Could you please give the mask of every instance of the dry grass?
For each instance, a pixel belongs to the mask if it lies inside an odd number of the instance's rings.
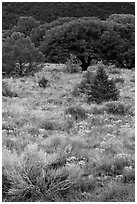
[[[124,84],[119,83],[115,84],[120,91],[120,98],[118,102],[110,102],[99,105],[95,104],[87,104],[83,97],[79,97],[73,98],[72,91],[75,85],[81,81],[82,77],[81,73],[72,74],[64,73],[64,65],[51,65],[45,65],[44,69],[32,77],[15,78],[4,79],[12,88],[13,92],[18,93],[18,97],[3,97],[3,124],[2,122],[3,135],[3,201],[9,201],[18,202],[16,201],[36,202],[40,201],[73,202],[99,202],[113,201],[120,202],[134,202],[134,186],[135,178],[134,174],[135,166],[135,133],[134,129],[135,119],[135,92],[134,94],[135,85],[132,81],[134,74],[133,70],[115,69],[110,70],[110,79],[117,75],[124,80]],[[39,87],[38,82],[43,76],[50,82],[50,86],[43,89]],[[49,186],[45,185],[44,180],[46,176]]]

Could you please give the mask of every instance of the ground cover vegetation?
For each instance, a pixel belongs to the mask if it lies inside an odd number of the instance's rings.
[[[2,196],[3,202],[107,202],[135,202],[135,135],[134,131],[135,117],[135,76],[134,29],[134,16],[129,14],[112,15],[103,21],[94,17],[88,17],[78,18],[70,17],[60,18],[52,22],[43,24],[31,17],[20,17],[17,24],[10,30],[3,32],[3,56],[2,107],[2,133],[3,137],[2,142],[3,149],[2,174]]]

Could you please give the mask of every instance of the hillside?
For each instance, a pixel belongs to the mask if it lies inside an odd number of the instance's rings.
[[[9,84],[11,89],[16,93],[18,97],[3,97],[3,124],[2,122],[3,136],[3,201],[14,202],[43,202],[50,201],[61,202],[80,202],[134,202],[135,196],[135,189],[134,185],[135,177],[134,173],[135,163],[135,134],[134,130],[135,114],[134,106],[135,98],[135,85],[134,70],[118,69],[109,66],[106,71],[108,72],[110,78],[115,78],[117,87],[120,91],[120,98],[118,102],[111,102],[99,104],[87,104],[82,98],[72,97],[72,91],[75,85],[81,81],[82,77],[81,73],[71,74],[64,72],[64,65],[46,64],[41,71],[32,76],[19,78],[10,78],[4,80]],[[38,83],[39,79],[44,76],[49,80],[49,85],[45,88],[39,87]],[[113,107],[114,104],[119,104],[118,109]],[[106,107],[109,103],[109,109]],[[96,68],[96,66],[90,69]]]
[[[19,2],[21,3],[13,2],[3,2],[2,5],[2,21],[3,21],[2,25],[3,29],[9,29],[16,24],[17,20],[18,20],[19,16],[32,16],[36,19],[41,21],[42,22],[50,22],[58,18],[59,17],[67,17],[65,16],[73,17],[94,16],[98,17],[101,19],[105,19],[110,15],[116,13],[135,14],[135,8],[134,3],[122,2],[85,2],[87,3],[81,2],[82,3],[76,2],[45,2],[35,2],[37,3],[31,2]]]

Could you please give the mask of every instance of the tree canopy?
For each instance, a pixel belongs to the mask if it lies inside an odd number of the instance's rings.
[[[18,32],[14,32],[11,36],[6,38],[3,43],[3,50],[2,48],[3,54],[2,53],[3,61],[3,73],[4,73],[8,74],[13,72],[18,75],[21,76],[30,72],[32,68],[32,66],[34,70],[33,63],[36,62],[41,62],[43,59],[43,55],[39,51],[37,47],[36,49],[34,45],[31,41],[29,37],[25,37],[24,34]],[[25,65],[28,64],[28,66]]]
[[[94,59],[100,60],[100,59],[104,60],[108,62],[116,63],[119,67],[132,68],[134,65],[134,48],[135,44],[134,33],[135,33],[134,28],[134,24],[118,23],[114,21],[102,21],[98,19],[92,18],[81,18],[56,26],[52,27],[46,31],[43,40],[40,44],[39,48],[45,56],[46,61],[56,63],[61,62],[65,62],[68,57],[72,54],[76,55],[81,62],[82,71],[86,70],[89,65],[91,60]]]

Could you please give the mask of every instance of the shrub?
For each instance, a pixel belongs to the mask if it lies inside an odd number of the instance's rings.
[[[3,81],[2,82],[2,96],[9,97],[18,97],[17,93],[13,92],[10,88],[7,82]]]
[[[87,113],[85,109],[81,107],[74,106],[70,106],[72,107],[68,107],[65,111],[66,116],[67,115],[71,115],[75,120],[83,120],[87,118]]]
[[[98,106],[93,106],[91,110],[91,113],[95,115],[100,114],[104,114],[102,113],[106,112],[106,107],[103,105],[96,105]]]
[[[67,72],[72,74],[73,73],[77,73],[81,71],[80,64],[80,63],[77,58],[76,56],[71,54],[69,59],[67,59],[65,70],[65,72]]]
[[[114,101],[105,103],[106,108],[107,107],[106,111],[108,112],[106,113],[113,114],[124,115],[128,113],[130,114],[131,113],[130,106],[124,105],[123,103],[119,102],[112,102]]]
[[[112,181],[108,183],[107,187],[104,191],[104,192],[102,191],[100,198],[100,202],[135,202],[134,197],[134,192],[132,192],[133,186],[128,186],[124,185],[120,182],[118,182]]]
[[[117,78],[112,78],[113,82],[116,83],[124,83],[125,79],[124,81],[124,78],[120,77],[115,77]]]
[[[113,101],[118,100],[119,96],[119,92],[116,87],[114,82],[113,81],[113,80],[108,79],[108,75],[106,73],[104,65],[101,63],[97,65],[97,69],[98,67],[96,74],[91,73],[93,72],[87,71],[86,73],[78,88],[80,93],[84,93],[86,96],[88,104],[89,103],[94,102],[98,103],[98,104],[103,102],[104,101],[115,100]],[[75,94],[75,91],[74,92]]]
[[[122,174],[123,171],[126,166],[132,166],[130,165],[134,166],[134,161],[130,155],[126,154],[118,154],[114,157],[113,166],[113,170],[115,174]]]
[[[130,82],[136,83],[135,82],[135,78],[134,76],[131,80],[130,78]]]
[[[42,77],[38,82],[39,86],[43,88],[47,88],[45,87],[49,86],[49,81],[44,77]]]
[[[48,154],[43,151],[39,149],[37,144],[28,145],[28,146],[24,152],[20,156],[15,153],[11,153],[10,151],[4,150],[3,155],[3,184],[3,199],[7,199],[7,201],[14,202],[28,202],[49,201],[49,202],[53,201],[57,201],[59,198],[63,200],[63,196],[67,194],[67,192],[75,186],[80,177],[82,173],[81,169],[78,165],[64,166],[59,166],[56,170],[52,164],[54,164],[56,160],[61,162],[61,155],[58,153]]]
[[[61,129],[61,128],[60,124],[55,121],[49,120],[42,122],[42,124],[40,126],[41,128],[47,130],[51,130],[52,131]]]
[[[122,177],[123,182],[128,183],[132,181],[133,182],[135,182],[135,169],[132,168],[132,166],[126,167],[128,166],[126,166],[123,171],[122,176],[123,174],[123,179]]]

